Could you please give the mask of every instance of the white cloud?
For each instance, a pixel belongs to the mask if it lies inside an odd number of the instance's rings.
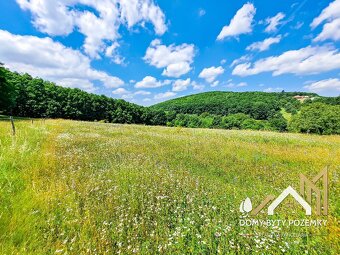
[[[226,86],[228,88],[235,88],[248,86],[249,85],[245,82],[236,83],[236,84],[230,81]]]
[[[162,75],[170,77],[174,77],[177,78],[187,73],[191,70],[191,67],[189,63],[187,62],[179,62],[181,63],[176,63],[168,65],[166,69],[164,69],[163,73],[162,71]]]
[[[129,94],[130,92],[124,88],[117,88],[116,90],[112,91],[112,94],[118,95]]]
[[[165,22],[165,16],[161,9],[155,4],[153,0],[110,0],[116,4],[119,4],[121,14],[121,18],[128,26],[130,28],[137,24],[142,24],[146,21],[151,23],[154,25],[155,31],[159,36],[165,33],[167,29]]]
[[[176,95],[176,93],[170,91],[163,93],[159,93],[154,96],[154,99],[158,100],[162,99],[166,99],[172,97]]]
[[[138,95],[150,95],[151,93],[152,92],[141,90],[137,91],[133,94]]]
[[[237,65],[232,72],[233,75],[246,76],[258,74],[264,72],[273,72],[274,77],[275,76],[287,73],[299,75],[316,74],[333,70],[340,69],[340,54],[338,50],[333,48],[330,46],[325,46],[321,47],[317,46],[313,47],[309,46],[298,50],[290,50],[278,56],[274,56],[262,59],[259,60],[252,64],[248,62]]]
[[[331,3],[323,10],[319,16],[314,19],[310,26],[314,29],[322,23],[326,21],[321,32],[314,40],[315,41],[323,41],[329,39],[336,41],[340,40],[340,0],[335,0],[335,1]]]
[[[67,35],[77,30],[85,36],[84,49],[87,54],[93,58],[100,58],[100,54],[105,52],[108,45],[113,43],[120,37],[119,30],[122,25],[130,29],[137,24],[143,26],[147,22],[153,24],[156,33],[162,35],[167,29],[165,22],[165,16],[161,9],[155,4],[153,0],[98,0],[94,1],[86,0],[17,0],[20,7],[25,10],[29,10],[32,13],[33,23],[38,30],[53,36],[60,35]],[[77,7],[83,5],[94,9],[94,11],[84,10]]]
[[[89,91],[95,91],[92,81],[100,81],[108,88],[115,88],[124,85],[123,81],[117,77],[111,76],[104,72],[93,69],[90,64],[90,59],[79,51],[68,48],[63,45],[48,38],[41,38],[33,36],[27,36],[15,35],[0,29],[0,59],[12,70],[20,72],[26,72],[34,76],[38,76],[47,80],[55,82],[63,86],[72,87],[77,87]]]
[[[164,82],[158,81],[155,77],[149,76],[145,76],[142,81],[140,81],[135,84],[135,88],[156,88],[166,85],[170,84],[168,80],[162,81]]]
[[[105,51],[105,56],[112,58],[113,62],[119,65],[124,65],[125,58],[121,56],[117,53],[117,48],[120,46],[118,42],[113,42],[111,46],[107,47]]]
[[[96,89],[91,81],[86,79],[78,78],[65,78],[59,77],[56,82],[58,86],[59,85],[65,87],[75,88],[79,88],[88,92],[95,92]],[[53,79],[51,79],[45,78],[48,80],[53,81]],[[34,76],[38,76],[43,77],[39,75],[34,75]],[[20,72],[24,72],[26,71],[18,71]],[[24,70],[26,68],[22,69]],[[13,70],[15,70],[14,68]]]
[[[52,1],[30,0],[32,1],[24,0],[16,0],[21,9],[31,11],[33,15],[33,23],[36,28],[40,31],[54,36],[59,35],[65,35],[69,34],[73,31],[74,27],[76,13],[74,11],[68,10],[67,6],[61,0]]]
[[[223,27],[220,33],[217,38],[217,40],[222,40],[227,37],[236,37],[242,34],[247,34],[252,32],[252,25],[254,16],[256,12],[256,10],[253,4],[249,3],[247,3],[240,9],[237,12],[231,21],[229,25]]]
[[[242,56],[240,58],[236,59],[231,63],[230,67],[232,67],[241,63],[243,63],[251,60],[252,57],[249,55],[246,55]]]
[[[134,98],[135,95],[145,96],[147,95],[151,95],[151,92],[143,90],[139,90],[134,92],[131,92],[127,90],[124,88],[119,88],[113,91],[112,90],[112,94],[117,95],[121,95],[121,98],[126,99],[130,99]]]
[[[222,59],[220,62],[221,65],[223,65],[228,61],[226,59]]]
[[[315,18],[311,24],[311,27],[314,28],[320,25],[322,22],[332,20],[336,18],[340,18],[340,0],[336,0],[329,4],[329,6],[324,9],[319,16]]]
[[[304,24],[304,22],[300,21],[298,21],[295,25],[290,28],[297,30],[301,28]]]
[[[219,85],[219,81],[213,81],[215,82],[211,83],[211,87],[215,87]]]
[[[265,51],[269,49],[271,45],[276,44],[280,42],[282,37],[279,35],[280,36],[266,38],[264,41],[255,42],[248,46],[246,49],[252,51],[261,51],[259,52]]]
[[[314,40],[315,41],[323,41],[329,39],[336,41],[339,41],[340,39],[340,18],[339,18],[325,24],[322,31]]]
[[[195,81],[193,81],[192,84],[194,90],[203,90],[205,86],[202,84],[198,83]]]
[[[320,81],[314,82],[311,84],[304,86],[304,88],[312,92],[319,93],[320,95],[331,96],[339,96],[340,94],[340,80],[337,78],[331,78],[329,79],[322,80]]]
[[[265,28],[265,32],[269,33],[276,32],[278,30],[278,26],[282,24],[282,19],[284,19],[285,15],[284,13],[280,12],[278,14],[273,17],[268,18],[265,20],[265,24],[267,24],[267,27]]]
[[[124,85],[124,82],[119,78],[114,76],[110,76],[105,73],[101,72],[102,73],[98,76],[101,78],[97,80],[101,80],[106,88],[115,88]]]
[[[265,89],[264,88],[263,92],[269,92],[267,93],[275,92],[279,92],[283,90],[283,88],[279,87],[274,88],[270,87]]]
[[[187,73],[191,70],[191,64],[195,55],[195,48],[193,44],[182,44],[177,46],[173,44],[168,46],[162,45],[160,40],[156,39],[151,42],[151,43],[147,50],[145,55],[143,59],[149,64],[158,68],[164,68],[162,75],[177,78]]]
[[[176,92],[182,91],[186,90],[189,86],[191,82],[191,79],[189,78],[185,80],[177,79],[179,80],[177,80],[173,83],[173,87],[172,90]]]
[[[121,95],[121,98],[126,100],[129,99],[133,99],[134,97],[134,95],[130,93],[125,94]]]
[[[208,83],[213,83],[219,75],[223,74],[225,70],[224,69],[224,68],[220,66],[218,67],[213,66],[209,68],[204,68],[199,75],[199,78],[205,79]]]

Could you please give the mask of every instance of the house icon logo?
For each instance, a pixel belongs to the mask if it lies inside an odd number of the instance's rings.
[[[305,211],[306,215],[312,215],[312,192],[316,193],[315,194],[316,200],[316,205],[315,210],[316,215],[322,215],[320,214],[327,215],[328,213],[328,168],[326,168],[323,170],[311,180],[302,174],[300,174],[300,194],[291,186],[289,186],[285,189],[282,192],[278,197],[272,195],[268,195],[260,204],[260,205],[253,209],[252,204],[250,198],[246,198],[245,200],[241,202],[240,208],[240,212],[245,213],[249,213],[254,216],[258,214],[263,208],[269,204],[267,211],[267,215],[274,215],[276,209],[288,196],[292,196],[298,204],[300,204]],[[317,188],[317,183],[320,181],[322,184],[322,189]]]

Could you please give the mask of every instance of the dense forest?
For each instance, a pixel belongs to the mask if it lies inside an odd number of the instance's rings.
[[[1,94],[0,103],[0,111],[4,114],[23,117],[42,118],[61,118],[78,120],[101,121],[116,123],[129,123],[162,124],[160,123],[152,123],[152,115],[154,111],[122,100],[114,99],[101,95],[91,94],[81,90],[57,86],[53,83],[37,78],[33,78],[27,74],[20,74],[12,72],[0,66],[0,90]]]
[[[269,93],[263,92],[245,92],[241,93],[235,92],[207,92],[193,95],[174,99],[154,105],[152,108],[156,109],[160,109],[168,111],[176,111],[177,113],[190,114],[197,114],[199,115],[206,112],[212,114],[225,116],[231,114],[242,113],[246,114],[255,119],[264,120],[269,118],[278,113],[283,107],[288,111],[286,112],[294,113],[298,111],[301,105],[300,102],[293,97],[297,95],[309,96],[312,98],[317,96],[316,94],[296,92]]]
[[[128,123],[152,125],[162,125],[201,128],[245,129],[301,132],[306,133],[329,134],[340,134],[340,97],[333,98],[321,97],[314,93],[292,92],[269,93],[261,92],[209,92],[197,94],[171,100],[149,107],[145,107],[130,103],[123,100],[110,98],[103,95],[98,95],[85,92],[79,89],[67,88],[55,85],[54,83],[31,77],[29,74],[20,74],[9,70],[0,65],[0,114],[34,118],[61,118],[78,120],[97,121],[112,123]],[[302,101],[293,98],[298,95],[308,97]]]

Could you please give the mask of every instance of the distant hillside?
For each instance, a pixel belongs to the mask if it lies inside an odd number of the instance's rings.
[[[316,94],[296,92],[292,93],[236,92],[208,92],[170,100],[150,107],[145,107],[101,95],[91,94],[79,89],[65,88],[39,78],[34,78],[27,74],[14,73],[0,65],[0,114],[32,118],[59,118],[117,123],[121,123],[170,126],[175,127],[206,128],[237,129],[267,130],[285,132],[285,131],[324,134],[340,134],[340,97],[334,98],[321,97]]]
[[[168,111],[175,111],[176,113],[193,114],[201,114],[205,112],[218,115],[226,115],[240,113],[248,114],[255,119],[267,119],[274,114],[279,112],[283,108],[287,110],[287,112],[293,112],[299,110],[301,103],[293,96],[301,95],[308,96],[312,98],[319,97],[318,94],[301,92],[283,92],[277,93],[255,92],[220,92],[206,92],[174,99],[170,100],[151,106],[152,109],[156,109]]]

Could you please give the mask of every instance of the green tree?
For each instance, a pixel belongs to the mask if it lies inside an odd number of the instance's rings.
[[[292,131],[305,133],[328,134],[340,134],[340,105],[327,105],[323,103],[318,102],[304,106],[301,110],[301,112],[293,117],[291,122],[289,126],[289,130]]]
[[[13,108],[15,104],[16,95],[15,88],[13,84],[8,78],[9,78],[9,72],[4,68],[2,63],[0,63],[0,112],[2,112],[6,114],[11,113]]]

